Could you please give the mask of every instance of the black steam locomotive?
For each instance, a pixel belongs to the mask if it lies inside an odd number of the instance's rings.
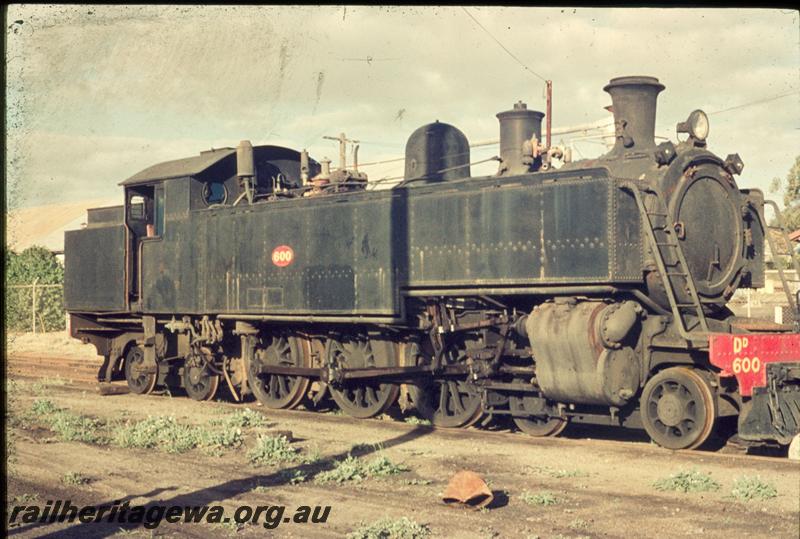
[[[790,327],[737,318],[725,305],[738,287],[763,287],[765,226],[761,191],[738,188],[734,178],[744,167],[737,154],[721,159],[706,149],[708,118],[697,109],[678,128],[686,140],[656,144],[654,133],[657,94],[665,87],[652,77],[621,77],[604,87],[612,97],[616,136],[615,147],[601,158],[571,162],[565,149],[542,147],[541,114],[520,103],[500,115],[500,168],[495,176],[471,177],[469,141],[456,127],[438,122],[418,128],[407,141],[404,180],[390,189],[372,189],[365,175],[343,161],[337,170],[290,148],[242,144],[152,166],[123,182],[124,205],[89,210],[87,227],[65,233],[65,292],[72,336],[94,344],[105,360],[98,379],[105,381],[124,377],[133,391],[146,394],[158,386],[181,387],[195,400],[211,399],[222,383],[237,401],[250,392],[267,407],[289,408],[330,395],[344,412],[362,418],[378,415],[400,400],[440,427],[466,427],[487,415],[510,415],[521,430],[535,436],[557,435],[570,421],[643,427],[656,442],[668,448],[695,448],[708,440],[720,418],[737,418],[742,439],[788,442],[800,431],[800,355]],[[764,336],[777,339],[784,353],[741,358],[741,336]]]

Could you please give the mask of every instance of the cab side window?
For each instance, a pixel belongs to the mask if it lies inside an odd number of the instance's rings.
[[[164,216],[165,197],[163,184],[154,186],[138,186],[129,190],[127,201],[128,205],[127,218],[129,227],[139,239],[158,237],[163,235],[165,223]]]

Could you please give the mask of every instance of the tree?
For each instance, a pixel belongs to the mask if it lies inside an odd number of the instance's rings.
[[[789,231],[800,229],[800,155],[798,155],[783,182],[778,178],[773,179],[770,188],[770,192],[778,192],[783,186],[784,194],[783,200],[784,204],[784,208],[783,212],[784,224]]]
[[[6,310],[5,314],[7,329],[19,331],[29,331],[33,329],[32,314],[32,288],[18,285],[30,285],[35,282],[39,285],[63,285],[63,268],[53,254],[44,247],[32,246],[18,254],[8,248],[5,255],[6,271]],[[37,329],[47,331],[65,328],[65,320],[62,288],[57,287],[37,288],[36,295]]]

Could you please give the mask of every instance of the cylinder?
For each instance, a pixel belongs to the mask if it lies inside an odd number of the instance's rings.
[[[501,162],[499,175],[510,175],[523,174],[535,170],[538,159],[534,159],[523,150],[523,146],[535,136],[537,140],[541,141],[541,126],[544,116],[542,112],[527,109],[527,105],[521,101],[517,101],[512,110],[501,112],[496,115],[500,124],[500,152]]]
[[[626,76],[612,79],[603,89],[611,95],[615,126],[616,143],[611,153],[618,153],[626,151],[642,151],[649,150],[655,147],[655,126],[657,95],[666,88],[655,77],[643,76]]]
[[[253,146],[249,140],[242,140],[237,147],[237,177],[251,177],[255,176],[255,170]]]
[[[422,126],[412,133],[407,142],[405,156],[405,181],[414,180],[420,180],[424,182],[437,182],[464,178],[470,176],[470,152],[468,140],[460,130],[453,126],[438,121]]]

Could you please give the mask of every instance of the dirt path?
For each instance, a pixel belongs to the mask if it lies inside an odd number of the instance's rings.
[[[524,437],[472,431],[441,431],[394,421],[359,421],[332,414],[260,410],[269,424],[262,428],[291,430],[302,455],[319,454],[317,462],[255,466],[248,461],[247,450],[254,445],[258,429],[244,428],[244,446],[212,456],[199,449],[175,455],[156,449],[133,449],[58,440],[47,426],[46,416],[30,417],[31,404],[44,397],[60,408],[104,421],[107,431],[123,419],[140,420],[150,416],[173,416],[179,423],[202,425],[216,418],[225,418],[241,407],[219,402],[199,403],[183,398],[126,395],[106,396],[68,386],[46,386],[21,383],[13,393],[12,411],[23,419],[15,426],[14,474],[9,480],[9,499],[45,506],[46,500],[69,498],[73,504],[98,505],[126,499],[133,505],[159,502],[165,505],[221,504],[231,513],[239,505],[286,505],[288,514],[301,505],[331,505],[330,517],[325,524],[286,523],[271,531],[255,525],[171,524],[162,523],[155,535],[204,537],[212,533],[223,536],[341,537],[359,526],[386,517],[406,517],[426,525],[436,537],[654,537],[698,535],[709,537],[797,537],[800,530],[800,466],[794,462],[745,456],[702,453],[674,453],[644,443],[575,439],[532,440]],[[450,476],[465,468],[482,474],[496,494],[496,506],[479,512],[446,506],[438,499]],[[345,459],[349,451],[368,462],[378,454],[410,469],[405,473],[355,482],[321,484],[314,481],[315,474],[334,468],[334,461]],[[117,534],[150,536],[142,527],[123,531],[118,524],[57,524],[12,526],[12,536],[106,537]],[[657,490],[652,484],[674,473],[698,470],[719,483],[719,490],[687,493]],[[734,480],[743,475],[759,477],[776,488],[778,497],[744,502],[730,496]],[[61,479],[72,471],[89,478],[89,484],[68,486]],[[524,493],[539,497],[526,504]]]

